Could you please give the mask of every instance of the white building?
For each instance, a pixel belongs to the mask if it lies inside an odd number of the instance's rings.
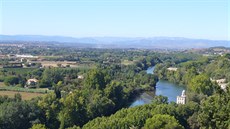
[[[170,67],[168,68],[167,69],[167,70],[172,71],[177,71],[178,68],[174,67]]]
[[[83,75],[78,75],[78,79],[84,79]]]
[[[16,54],[15,56],[18,58],[35,58],[35,56],[31,55],[20,55]]]
[[[36,79],[28,79],[26,83],[25,89],[26,88],[35,88],[38,82],[38,80]]]
[[[218,79],[220,80],[216,80],[217,84],[219,85],[222,90],[226,91],[226,86],[227,88],[228,83],[226,83],[226,79]]]
[[[181,96],[177,96],[177,104],[185,104],[186,103],[186,99],[185,90],[183,90]]]
[[[226,79],[219,79],[215,81],[219,84],[221,84],[226,82]]]

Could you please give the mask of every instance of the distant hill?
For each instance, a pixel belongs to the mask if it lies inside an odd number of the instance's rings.
[[[193,39],[177,37],[151,37],[147,38],[143,37],[132,38],[128,37],[91,37],[79,38],[60,36],[53,36],[33,35],[0,35],[0,41],[37,41],[56,42],[63,43],[63,45],[68,44],[73,44],[71,45],[78,44],[91,44],[102,47],[117,48],[171,48],[175,49],[194,48],[206,48],[213,47],[217,46],[230,47],[230,41],[222,40],[217,40],[197,39]]]

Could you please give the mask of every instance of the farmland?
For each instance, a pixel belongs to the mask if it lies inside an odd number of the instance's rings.
[[[33,98],[41,96],[44,96],[46,94],[38,93],[34,93],[24,92],[10,91],[0,91],[0,95],[2,96],[6,96],[6,95],[11,98],[12,98],[16,95],[15,94],[19,93],[21,96],[23,100],[31,100]]]
[[[38,48],[20,48],[11,47],[9,48],[3,48],[0,53],[5,54],[0,62],[1,67],[0,70],[0,128],[8,129],[27,128],[31,128],[35,127],[38,121],[41,125],[50,129],[77,128],[132,128],[144,128],[147,122],[157,115],[161,115],[165,117],[173,118],[180,127],[188,128],[193,127],[198,128],[196,124],[204,128],[211,127],[219,122],[212,121],[207,124],[207,118],[202,116],[208,116],[210,111],[217,115],[209,117],[223,121],[223,123],[227,123],[229,115],[224,112],[229,112],[227,105],[229,105],[229,89],[221,89],[209,79],[220,79],[229,84],[230,80],[229,61],[230,55],[226,54],[222,56],[214,56],[206,57],[201,54],[182,52],[181,51],[168,53],[159,53],[149,50],[132,50],[110,49],[85,49],[63,48],[52,48],[48,49]],[[185,104],[176,104],[166,97],[168,94],[179,95],[171,90],[167,90],[163,85],[159,85],[162,80],[182,88],[187,88],[186,94],[188,97]],[[155,96],[151,98],[151,105],[147,102],[139,103],[142,94],[150,92],[153,95],[157,95],[161,89],[167,92],[162,96]],[[213,128],[227,128],[229,125],[223,124]],[[136,102],[139,104],[146,104],[135,107],[129,106]],[[154,74],[149,74],[148,69],[154,67]],[[17,51],[13,54],[7,54],[16,49]],[[199,118],[201,122],[192,122]],[[170,67],[176,70],[169,70]],[[215,106],[210,107],[210,103]],[[34,58],[30,58],[32,54]]]
[[[124,60],[121,62],[121,64],[126,65],[130,65],[134,64],[134,61]]]

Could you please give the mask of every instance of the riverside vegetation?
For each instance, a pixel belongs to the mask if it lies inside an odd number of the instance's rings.
[[[35,78],[40,81],[36,85],[37,88],[50,88],[51,92],[46,92],[44,96],[34,98],[30,100],[22,100],[21,95],[17,94],[12,98],[5,96],[0,96],[0,129],[16,129],[18,128],[25,129],[31,128],[34,129],[62,129],[66,128],[71,129],[83,129],[130,128],[140,128],[149,129],[170,128],[181,129],[186,128],[190,129],[205,128],[213,128],[226,129],[230,127],[230,100],[230,93],[229,84],[225,89],[221,89],[218,84],[210,79],[215,80],[225,78],[227,84],[230,80],[230,54],[225,54],[222,56],[215,55],[205,56],[191,52],[183,51],[173,51],[161,53],[156,51],[129,49],[125,50],[117,49],[92,49],[54,48],[47,49],[39,48],[35,49],[19,49],[19,53],[23,52],[45,56],[52,56],[56,57],[48,60],[59,60],[58,56],[63,55],[60,60],[68,60],[75,61],[86,66],[73,68],[69,67],[55,67],[43,68],[37,67],[29,68],[2,68],[0,74],[1,80],[6,85],[3,87],[20,87],[22,90],[28,78]],[[128,108],[133,99],[144,91],[154,91],[158,79],[164,79],[173,82],[185,85],[187,89],[187,103],[184,105],[179,105],[173,102],[169,103],[166,96],[156,96],[151,104]],[[151,66],[155,66],[154,74],[148,74],[144,71]],[[0,63],[5,64],[9,63],[11,59],[6,58]],[[171,71],[166,68],[177,67],[177,71]],[[9,51],[8,48],[4,51]]]

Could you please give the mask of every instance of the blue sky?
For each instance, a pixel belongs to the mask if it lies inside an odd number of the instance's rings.
[[[229,18],[230,12],[230,0],[0,0],[0,34],[11,35],[21,34],[38,35],[54,35],[78,37],[110,36],[129,37],[151,37],[162,36],[179,37],[198,38],[213,39],[230,40],[230,22]]]

